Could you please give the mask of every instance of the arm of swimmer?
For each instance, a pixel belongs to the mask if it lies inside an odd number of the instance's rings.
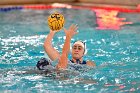
[[[55,33],[55,31],[50,31],[50,32],[47,37],[44,43],[44,47],[45,51],[48,55],[51,60],[53,61],[57,59],[58,57],[59,59],[60,54],[59,53],[52,45],[52,43],[51,43]]]
[[[66,36],[66,38],[63,49],[62,50],[62,55],[64,55],[68,56],[69,50],[70,52],[70,47],[71,37],[70,36]]]
[[[65,35],[66,33],[66,39],[62,50],[62,54],[60,58],[59,59],[58,66],[57,64],[57,69],[66,69],[68,64],[68,54],[70,50],[70,42],[72,37],[76,34],[78,33],[76,32],[78,27],[76,26],[78,25],[71,25],[68,30],[64,29]]]
[[[91,61],[87,61],[86,65],[87,63],[87,66],[94,67],[97,65],[95,63]]]
[[[58,69],[63,68],[61,69],[66,69],[67,68],[68,60],[68,54],[70,49],[70,45],[71,37],[67,36],[66,35],[66,39],[62,50],[62,54],[59,59],[59,61],[57,67]]]

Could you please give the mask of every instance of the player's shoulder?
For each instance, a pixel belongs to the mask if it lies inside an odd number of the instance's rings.
[[[92,67],[96,66],[95,62],[89,60],[87,61],[86,62],[87,66],[91,66]]]

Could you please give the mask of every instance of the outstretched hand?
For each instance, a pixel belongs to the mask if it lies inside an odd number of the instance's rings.
[[[78,29],[77,25],[72,24],[69,28],[70,29],[65,29],[64,27],[64,31],[66,35],[67,36],[72,37],[76,34],[78,33],[77,30]]]
[[[55,34],[57,32],[55,31],[50,30],[50,34]]]

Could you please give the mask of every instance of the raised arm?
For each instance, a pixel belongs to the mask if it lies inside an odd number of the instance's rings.
[[[56,32],[55,31],[51,31],[50,29],[50,32],[46,38],[45,42],[44,43],[44,47],[45,51],[48,55],[51,60],[53,61],[59,58],[60,56],[59,52],[52,46],[52,40]]]
[[[57,64],[57,69],[66,69],[67,68],[68,60],[68,54],[70,50],[70,46],[71,38],[76,34],[78,33],[76,32],[78,27],[75,25],[71,25],[68,30],[64,29],[65,35],[66,33],[66,39],[62,50],[62,54],[59,59],[58,66]]]

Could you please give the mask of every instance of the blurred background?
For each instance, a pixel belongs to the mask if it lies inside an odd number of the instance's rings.
[[[112,5],[110,6],[114,5],[112,6],[119,6],[117,5],[124,7],[137,8],[140,3],[140,0],[0,0],[0,4],[1,6],[4,5],[19,5],[23,4],[21,5],[26,4],[44,4],[59,3],[65,3],[72,4],[76,4],[83,5],[81,4],[88,5],[92,5],[103,6],[107,6]]]

